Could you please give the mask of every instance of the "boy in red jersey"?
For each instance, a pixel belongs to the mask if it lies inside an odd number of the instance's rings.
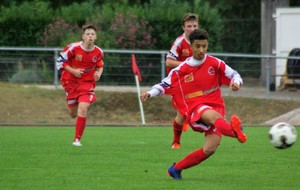
[[[102,74],[104,65],[103,60],[104,55],[102,50],[97,46],[94,43],[97,38],[96,32],[96,28],[92,25],[85,25],[82,29],[82,41],[72,43],[65,47],[57,60],[56,65],[58,70],[62,71],[61,79],[61,83],[66,92],[66,100],[68,105],[69,113],[73,118],[77,117],[75,135],[73,145],[76,146],[82,146],[80,141],[84,131],[86,124],[86,119],[88,110],[91,104],[96,100],[96,96],[94,90],[96,83],[100,78]]]
[[[239,90],[243,82],[239,74],[221,60],[215,57],[206,54],[208,47],[208,33],[202,29],[196,29],[191,33],[189,38],[191,43],[191,47],[193,51],[193,56],[172,70],[166,78],[159,84],[153,86],[151,90],[141,94],[141,100],[144,101],[151,97],[164,94],[172,95],[180,113],[184,115],[188,121],[191,127],[194,131],[204,133],[205,135],[205,141],[204,146],[190,153],[178,162],[171,165],[167,172],[174,180],[181,180],[181,171],[199,164],[211,156],[215,152],[219,145],[223,135],[235,138],[242,143],[246,142],[247,138],[246,134],[242,131],[241,122],[239,118],[235,115],[232,116],[229,123],[224,119],[225,115],[225,105],[222,97],[220,88],[222,84],[227,85],[234,91]]]
[[[182,28],[184,32],[183,34],[178,37],[172,45],[172,46],[167,56],[166,64],[167,72],[169,74],[170,70],[176,67],[181,63],[187,59],[187,58],[192,56],[192,50],[190,46],[189,36],[192,31],[196,29],[198,29],[198,15],[192,13],[188,13],[183,16],[182,24]],[[180,143],[181,135],[183,130],[187,130],[188,126],[187,122],[185,122],[185,119],[183,115],[177,110],[177,113],[173,123],[173,139],[172,143],[171,148],[180,148]],[[177,109],[175,104],[172,100],[173,107]]]

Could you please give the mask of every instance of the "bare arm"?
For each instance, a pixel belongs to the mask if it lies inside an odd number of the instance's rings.
[[[146,92],[145,92],[141,94],[140,97],[141,101],[146,101],[149,97],[150,99],[150,94]]]
[[[232,82],[232,84],[231,82],[229,86],[232,90],[233,91],[238,91],[240,89],[240,85],[234,82]]]
[[[103,71],[103,67],[97,67],[96,70],[95,74],[94,72],[94,77],[95,81],[98,81],[102,75]]]
[[[84,73],[84,69],[77,68],[75,69],[71,67],[68,65],[63,68],[68,71],[74,75],[75,77],[80,78],[83,73]]]
[[[167,58],[166,62],[166,66],[167,68],[171,68],[172,69],[176,67],[182,63],[183,62],[179,61],[169,58]]]

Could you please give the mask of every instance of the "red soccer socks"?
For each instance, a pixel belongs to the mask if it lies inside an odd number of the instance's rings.
[[[86,117],[79,117],[78,115],[76,123],[76,128],[74,140],[78,139],[79,140],[80,140],[83,134],[86,124]]]
[[[231,125],[222,118],[218,118],[213,125],[216,126],[214,127],[218,129],[217,130],[223,134],[223,135],[232,137],[236,137],[235,133],[234,132],[231,127]]]
[[[182,128],[183,126],[176,123],[178,122],[174,121],[173,124],[173,131],[174,135],[173,137],[172,148],[180,148],[180,141],[182,132]]]
[[[189,154],[184,158],[175,164],[174,167],[175,168],[179,170],[181,170],[186,169],[199,164],[203,161],[207,159],[210,156],[205,155],[203,148],[201,148]]]

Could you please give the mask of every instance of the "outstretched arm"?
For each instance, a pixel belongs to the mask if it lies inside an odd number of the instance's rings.
[[[150,99],[150,94],[146,92],[145,92],[141,94],[140,97],[141,101],[146,101],[149,97]]]
[[[231,82],[229,86],[233,91],[238,91],[240,89],[240,85],[234,82]]]

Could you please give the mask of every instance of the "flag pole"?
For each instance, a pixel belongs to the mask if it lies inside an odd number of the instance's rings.
[[[143,105],[140,99],[140,87],[139,82],[138,75],[134,75],[135,77],[136,84],[137,88],[137,92],[139,104],[140,111],[141,115],[142,125],[145,125],[145,118],[144,114]]]
[[[141,116],[142,121],[142,125],[145,125],[145,118],[144,114],[143,105],[140,99],[140,89],[139,82],[142,80],[140,72],[138,67],[136,63],[135,55],[133,53],[132,56],[132,70],[135,77],[136,87],[137,85],[137,90],[139,105]]]

